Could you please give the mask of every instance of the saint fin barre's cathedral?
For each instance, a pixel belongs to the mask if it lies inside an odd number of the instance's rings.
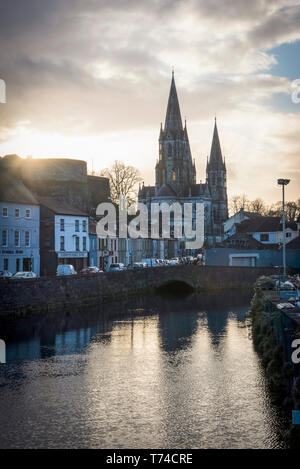
[[[160,203],[166,202],[170,205],[175,202],[183,204],[188,202],[192,203],[203,202],[205,206],[205,234],[206,244],[210,245],[221,240],[223,229],[223,223],[228,217],[228,207],[226,181],[226,168],[225,161],[222,156],[216,121],[215,122],[211,151],[206,167],[206,183],[196,183],[196,173],[195,162],[192,158],[186,124],[183,128],[174,77],[173,72],[164,128],[161,124],[159,139],[159,156],[155,169],[155,186],[140,186],[138,197],[139,201],[148,205],[152,202]]]

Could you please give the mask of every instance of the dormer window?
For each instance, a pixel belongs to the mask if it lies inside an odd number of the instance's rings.
[[[261,242],[265,242],[269,241],[269,234],[267,233],[261,233],[260,236],[260,240]]]

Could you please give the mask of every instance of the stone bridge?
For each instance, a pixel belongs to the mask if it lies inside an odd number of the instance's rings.
[[[96,306],[105,301],[120,300],[127,297],[162,291],[182,293],[194,291],[202,291],[226,289],[250,288],[260,275],[274,273],[274,268],[236,267],[184,265],[159,267],[125,271],[63,277],[43,277],[35,279],[11,280],[4,279],[0,281],[0,315],[24,315],[35,313],[53,312],[77,307],[83,309],[89,306]]]

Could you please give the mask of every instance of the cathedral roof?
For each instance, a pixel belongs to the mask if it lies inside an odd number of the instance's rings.
[[[195,197],[199,196],[210,197],[210,193],[209,190],[208,185],[204,183],[199,183],[201,184],[192,184],[191,186],[187,186],[185,189],[184,195],[187,197],[190,196]]]
[[[176,192],[173,189],[169,184],[163,184],[160,188],[157,194],[157,196],[162,197],[172,197],[177,196]]]
[[[153,197],[155,194],[155,186],[144,186],[144,185],[139,188],[139,194],[138,192],[139,199],[144,199],[147,197]]]
[[[182,131],[183,129],[181,116],[178,98],[175,84],[174,75],[173,71],[171,85],[168,102],[164,131]]]

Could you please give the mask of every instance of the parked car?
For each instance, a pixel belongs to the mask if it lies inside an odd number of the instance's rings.
[[[37,276],[34,272],[30,271],[24,271],[22,272],[18,272],[14,274],[11,278],[12,279],[21,279],[32,278],[36,278]]]
[[[146,266],[143,265],[145,264],[141,262],[135,262],[134,264],[133,262],[132,269],[136,270],[137,269],[142,269]]]
[[[177,264],[181,263],[180,262],[179,258],[177,257],[175,258],[173,258],[169,261],[172,262],[172,265]]]
[[[170,259],[168,263],[168,265],[173,266],[178,265],[179,263],[179,261],[177,261],[177,258],[172,258],[174,259]]]
[[[109,268],[109,271],[121,271],[126,270],[126,268],[124,264],[122,263],[112,263]]]
[[[97,267],[95,266],[90,266],[86,268],[84,268],[79,272],[82,274],[93,274],[102,272],[104,272]]]
[[[141,261],[144,265],[145,263],[147,267],[154,267],[158,266],[157,261],[156,259],[152,258],[144,258],[146,259],[142,259]]]
[[[11,278],[13,274],[10,272],[6,270],[2,271],[0,271],[0,278]]]
[[[77,273],[75,270],[74,266],[69,264],[61,264],[57,266],[56,276],[72,275],[76,275]]]

